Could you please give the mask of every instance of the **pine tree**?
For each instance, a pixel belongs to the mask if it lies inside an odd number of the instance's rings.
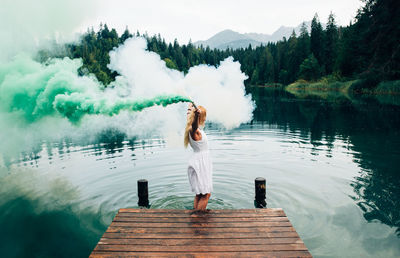
[[[302,63],[310,54],[310,36],[307,29],[305,22],[303,22],[300,31],[300,36],[298,37],[297,52],[299,53],[299,57]]]
[[[320,72],[321,70],[317,60],[312,53],[308,58],[303,61],[303,62],[300,66],[300,72],[299,77],[302,79],[310,81],[311,80],[315,80],[319,78]]]
[[[130,33],[127,26],[126,27],[126,28],[123,34],[122,35],[121,34],[120,41],[123,42],[127,39],[131,37],[132,37],[132,33],[131,35]]]
[[[298,40],[296,36],[294,29],[288,41],[288,66],[287,70],[289,74],[289,81],[294,81],[297,77],[298,72],[299,70],[299,66],[301,62],[297,48]]]
[[[317,14],[316,13],[313,19],[312,18],[311,29],[311,35],[310,44],[311,52],[315,57],[318,61],[321,66],[324,64],[323,56],[324,56],[323,42],[324,40],[323,29]]]
[[[334,17],[333,13],[330,13],[326,29],[325,51],[325,65],[326,73],[330,75],[333,71],[336,60],[337,52],[338,30]]]

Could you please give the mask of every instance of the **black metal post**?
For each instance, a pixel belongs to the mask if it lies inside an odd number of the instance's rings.
[[[266,179],[261,177],[257,177],[255,180],[255,199],[254,204],[256,208],[266,208],[267,205],[266,200]]]
[[[148,192],[148,181],[145,179],[141,179],[137,181],[138,193],[138,205],[141,206],[145,207],[149,207]]]

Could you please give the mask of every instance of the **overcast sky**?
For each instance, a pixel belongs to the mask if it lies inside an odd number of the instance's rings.
[[[86,17],[77,30],[85,31],[87,27],[92,26],[96,29],[101,22],[106,23],[111,27],[115,27],[120,33],[127,25],[131,32],[138,30],[142,33],[146,31],[151,35],[158,33],[168,41],[173,41],[176,37],[180,43],[187,43],[189,39],[193,41],[204,40],[225,29],[231,29],[242,33],[253,32],[271,34],[281,26],[297,26],[303,21],[311,20],[316,12],[322,22],[326,23],[329,13],[333,12],[336,16],[336,20],[339,25],[348,25],[354,18],[358,9],[363,3],[359,0],[257,0],[247,0],[243,1],[227,0],[168,0],[134,1],[121,0],[107,1],[96,2],[95,12],[90,12],[90,17]]]
[[[64,42],[79,39],[77,32],[83,33],[92,25],[96,31],[101,23],[107,23],[110,28],[116,28],[121,34],[127,25],[132,33],[138,30],[142,33],[146,32],[150,35],[160,33],[162,37],[171,43],[176,37],[181,44],[186,44],[191,38],[193,42],[200,40],[205,40],[225,29],[230,29],[241,33],[252,32],[271,34],[281,26],[295,27],[305,21],[310,21],[317,12],[322,22],[326,23],[329,13],[334,12],[338,25],[348,25],[354,18],[358,9],[363,3],[359,0],[149,0],[38,0],[0,0],[0,29],[2,36],[0,43],[0,60],[11,56],[20,51],[34,51],[37,47],[41,48],[55,39],[59,42]]]

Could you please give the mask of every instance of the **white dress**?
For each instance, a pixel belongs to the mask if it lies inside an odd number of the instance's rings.
[[[209,193],[213,190],[212,181],[212,163],[208,146],[208,142],[206,134],[201,130],[199,129],[203,138],[199,141],[194,141],[189,133],[189,142],[194,152],[193,155],[189,161],[188,168],[188,177],[192,192],[196,194],[204,194]]]

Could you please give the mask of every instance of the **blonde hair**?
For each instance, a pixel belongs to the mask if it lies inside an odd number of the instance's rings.
[[[193,108],[192,110],[188,117],[184,135],[184,145],[186,149],[188,147],[190,134],[192,130],[192,126],[195,118],[195,113]],[[199,119],[198,125],[204,125],[206,118],[206,109],[202,106],[198,106],[198,110],[199,108],[201,111],[201,112],[198,119]]]

